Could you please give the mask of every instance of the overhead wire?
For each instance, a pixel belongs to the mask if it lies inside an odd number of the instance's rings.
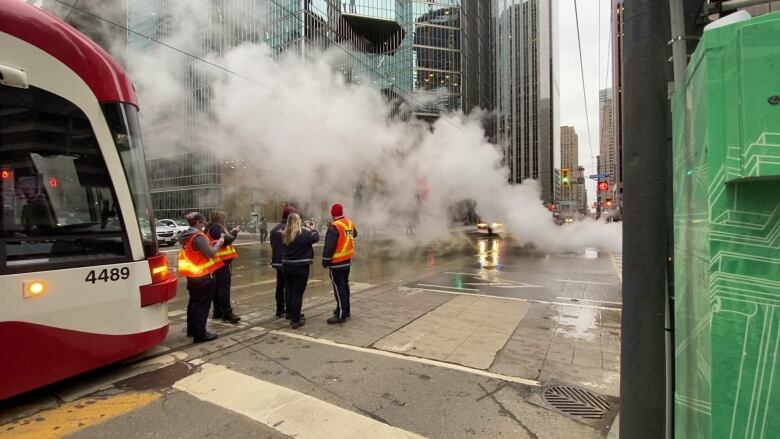
[[[58,3],[86,14],[138,36],[146,39],[176,52],[202,62],[225,72],[231,74],[258,85],[264,86],[273,90],[273,88],[267,84],[264,84],[246,76],[220,65],[161,41],[128,28],[89,11],[75,6],[78,0],[72,5],[70,5],[61,0],[54,0]]]
[[[76,6],[79,0],[77,0],[72,4],[68,4],[61,0],[53,0],[67,7],[81,12],[143,38],[167,48],[216,68],[230,74],[248,81],[274,90],[274,88],[268,85],[253,79],[213,62],[154,38],[131,29],[92,12]],[[386,80],[389,78],[377,70],[357,57],[337,42],[330,40],[328,41],[379,76]],[[408,92],[399,89],[397,91],[420,104],[424,106],[424,103]],[[291,16],[297,16],[299,15],[288,9],[275,0],[269,0],[273,3],[281,8]],[[440,113],[438,117],[443,119],[448,123],[459,130],[462,129],[449,118]],[[297,17],[300,22],[305,25],[305,21],[300,17]]]
[[[587,131],[588,131],[588,142],[591,159],[595,160],[595,156],[593,154],[589,113],[588,108],[584,72],[583,58],[582,53],[581,38],[577,5],[577,0],[574,0],[576,26],[579,56],[581,75],[581,80],[585,110]]]

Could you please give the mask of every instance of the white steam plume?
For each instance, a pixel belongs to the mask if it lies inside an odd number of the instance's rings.
[[[618,251],[622,248],[620,224],[607,224],[586,220],[562,227],[556,226],[549,211],[542,204],[537,183],[529,180],[519,185],[507,184],[508,171],[502,164],[502,153],[486,139],[481,124],[482,112],[474,111],[468,116],[458,113],[446,115],[430,126],[418,120],[404,121],[389,117],[392,109],[380,92],[369,87],[345,83],[335,66],[339,53],[323,53],[305,58],[292,55],[273,60],[271,49],[264,43],[246,43],[223,54],[198,54],[235,75],[192,59],[187,60],[204,77],[209,79],[210,106],[207,114],[196,115],[203,128],[188,134],[187,147],[195,149],[206,149],[226,159],[247,159],[254,185],[261,187],[266,194],[311,206],[340,202],[345,205],[346,213],[361,227],[397,231],[400,236],[411,221],[416,225],[416,241],[427,242],[448,237],[452,206],[464,200],[473,200],[481,217],[502,222],[517,241],[553,251],[580,250],[588,246]],[[154,46],[150,51],[128,51],[128,66],[138,92],[143,126],[156,129],[144,132],[146,145],[158,155],[161,144],[180,141],[164,137],[171,130],[159,129],[169,110],[189,92],[182,73],[182,54]],[[196,16],[181,32],[165,40],[175,47],[186,47],[186,36],[199,26]],[[427,196],[419,198],[423,185]]]

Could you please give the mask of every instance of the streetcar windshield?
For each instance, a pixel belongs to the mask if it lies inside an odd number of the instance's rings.
[[[153,208],[147,180],[146,164],[144,155],[137,110],[134,105],[123,103],[102,104],[103,111],[110,128],[122,162],[132,196],[135,211],[142,237],[145,254],[148,257],[157,253],[156,233],[154,229]]]
[[[0,271],[19,272],[127,260],[129,251],[124,242],[124,227],[110,175],[88,118],[76,105],[61,97],[42,89],[31,86],[25,89],[0,85],[0,218]]]

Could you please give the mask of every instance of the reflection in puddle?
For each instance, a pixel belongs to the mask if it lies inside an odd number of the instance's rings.
[[[493,271],[502,271],[503,267],[502,262],[502,251],[501,241],[498,239],[480,239],[478,242],[478,256],[480,268],[484,270]]]

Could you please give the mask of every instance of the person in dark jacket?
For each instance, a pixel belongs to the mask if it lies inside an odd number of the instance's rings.
[[[224,245],[220,250],[221,256],[224,266],[215,272],[215,276],[217,288],[213,300],[214,308],[212,318],[235,324],[239,323],[241,318],[233,313],[231,302],[231,292],[232,260],[235,256],[235,249],[231,246],[241,228],[238,225],[228,232],[226,227],[227,215],[223,210],[214,210],[211,215],[211,222],[207,224],[204,231],[210,239],[215,240],[224,235]],[[228,255],[221,254],[228,253]]]
[[[215,258],[224,241],[222,236],[212,244],[202,231],[205,226],[205,217],[197,212],[192,212],[186,217],[190,227],[179,235],[178,241],[181,247],[179,259],[179,271],[187,277],[187,287],[189,294],[189,298],[187,306],[187,336],[194,337],[194,342],[198,343],[217,339],[217,334],[205,330],[210,306],[216,291],[216,282],[213,269],[223,263]]]
[[[311,224],[307,227],[302,227],[300,216],[296,213],[291,213],[288,217],[283,236],[283,244],[286,246],[282,260],[282,265],[285,287],[289,296],[288,308],[292,329],[296,329],[304,325],[306,320],[302,318],[301,310],[303,297],[308,281],[310,266],[313,262],[314,254],[312,245],[319,240],[319,234],[315,225]]]
[[[265,217],[262,217],[259,223],[259,228],[261,244],[265,242],[268,236],[268,226],[267,221]]]
[[[354,254],[354,240],[357,236],[357,231],[353,222],[344,216],[342,204],[335,203],[330,210],[333,220],[326,233],[322,259],[322,265],[329,269],[329,274],[333,287],[337,306],[333,313],[333,316],[327,319],[327,324],[342,324],[351,316],[350,305],[349,277],[351,261]]]
[[[289,308],[289,295],[286,291],[282,269],[282,260],[286,247],[283,242],[283,234],[289,214],[296,212],[294,208],[290,206],[285,206],[282,211],[282,221],[273,228],[270,233],[269,240],[272,250],[272,260],[271,265],[276,271],[276,277],[277,277],[275,298],[276,302],[276,316],[280,317],[285,314],[288,320],[290,319]]]

